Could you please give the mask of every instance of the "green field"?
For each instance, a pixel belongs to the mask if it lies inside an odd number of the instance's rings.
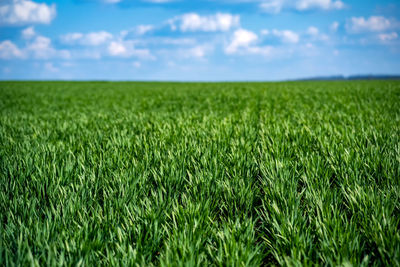
[[[0,265],[45,265],[209,266],[312,265],[400,265],[400,81],[355,81],[348,82],[222,83],[119,83],[95,82],[0,82]]]

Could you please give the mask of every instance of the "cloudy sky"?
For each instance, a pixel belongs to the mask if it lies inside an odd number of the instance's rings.
[[[400,74],[400,2],[396,0],[185,0],[66,0],[60,1],[0,0],[0,79],[8,79],[141,80],[277,80],[330,75],[377,74]]]

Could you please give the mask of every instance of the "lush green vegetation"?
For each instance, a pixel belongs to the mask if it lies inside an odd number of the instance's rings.
[[[313,264],[332,265],[400,265],[400,86],[399,82],[358,81],[352,82],[226,83],[128,83],[0,82],[0,265],[133,265],[240,266]]]

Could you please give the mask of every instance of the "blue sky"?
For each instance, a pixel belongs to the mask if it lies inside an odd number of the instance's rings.
[[[213,81],[236,80],[281,80],[315,76],[369,74],[400,74],[400,5],[399,1],[345,0],[120,0],[66,0],[60,1],[0,0],[0,80],[18,79],[83,80],[170,80],[189,81],[198,80]]]

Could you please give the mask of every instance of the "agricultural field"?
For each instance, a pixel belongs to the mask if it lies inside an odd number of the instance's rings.
[[[400,81],[342,81],[336,82],[227,83],[77,82],[0,82],[0,266],[26,265],[39,266],[107,266],[114,265],[135,266],[172,266],[355,265],[400,266]]]

